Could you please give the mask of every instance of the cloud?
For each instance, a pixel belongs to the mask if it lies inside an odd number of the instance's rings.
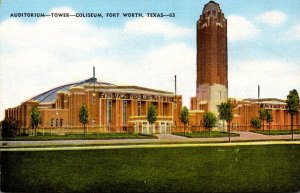
[[[105,47],[111,46],[111,43],[107,41],[106,37],[105,37],[101,28],[88,24],[84,19],[78,18],[46,18],[48,17],[39,19],[36,23],[28,23],[22,22],[16,19],[8,19],[1,23],[0,38],[2,48],[11,49],[17,49],[25,52],[29,49],[33,49],[38,48],[50,52],[55,52],[64,55],[68,53],[72,53],[71,57],[75,57],[83,56],[88,53],[89,53],[95,49]],[[50,11],[51,12],[59,12],[75,13],[71,8],[58,8]]]
[[[190,84],[195,82],[196,69],[195,60],[195,50],[190,47],[186,44],[182,42],[175,42],[150,50],[146,52],[137,54],[136,60],[130,62],[130,66],[135,66],[128,68],[129,64],[123,61],[112,59],[106,59],[99,57],[86,61],[90,66],[95,65],[96,69],[101,69],[101,79],[119,85],[133,85],[170,91],[174,91],[174,75],[177,75],[177,90],[178,94],[182,94],[185,105],[189,105],[190,96],[195,95],[195,84]]]
[[[257,19],[261,22],[269,25],[274,27],[279,26],[285,22],[287,18],[287,15],[284,13],[280,11],[268,11],[270,12],[266,12],[258,16]]]
[[[194,90],[190,85],[190,81],[194,82],[193,74],[195,51],[182,40],[175,39],[189,34],[189,30],[178,26],[170,22],[157,20],[145,21],[152,31],[152,25],[158,32],[151,31],[146,38],[147,32],[142,37],[143,41],[151,41],[153,33],[160,36],[161,41],[166,39],[168,30],[172,38],[154,47],[147,46],[147,49],[136,49],[136,45],[141,44],[141,37],[131,27],[142,21],[131,20],[124,24],[113,28],[106,28],[89,23],[85,18],[41,18],[34,22],[27,22],[16,19],[6,19],[0,25],[0,120],[4,115],[4,109],[16,106],[22,102],[34,96],[57,86],[86,79],[92,76],[92,67],[95,66],[98,80],[120,84],[129,84],[170,91],[174,91],[174,74],[178,74],[178,93],[185,94],[185,102],[189,101],[187,93],[193,94]],[[50,12],[62,12],[75,13],[75,11],[67,7],[50,10]],[[158,27],[164,28],[159,31]]]
[[[287,31],[286,36],[289,38],[287,39],[294,40],[300,40],[300,24],[298,24],[294,26]]]
[[[193,32],[190,29],[179,27],[169,22],[165,21],[161,19],[155,18],[145,17],[147,18],[140,18],[127,22],[125,26],[125,30],[130,33],[138,34],[143,35],[161,35],[167,37],[173,38],[176,37],[180,37],[188,35],[189,35]]]
[[[300,90],[300,80],[299,76],[300,72],[300,64],[287,62],[278,60],[249,60],[243,61],[235,61],[235,68],[229,69],[229,79],[230,95],[235,97],[250,98],[250,97],[255,98],[257,97],[257,85],[260,85],[261,89],[261,96],[266,98],[270,97],[275,98],[280,98],[284,99],[287,95],[290,90],[295,89]]]
[[[227,17],[228,22],[228,39],[232,41],[242,40],[249,39],[256,37],[260,32],[258,28],[252,23],[247,19],[244,17],[236,15],[231,15]]]
[[[142,65],[143,67],[140,72],[144,74],[145,79],[139,81],[144,85],[151,87],[152,84],[156,88],[172,91],[174,91],[174,75],[177,75],[177,89],[178,93],[183,95],[183,100],[185,105],[189,105],[190,96],[194,96],[196,88],[195,87],[196,73],[196,68],[195,59],[196,51],[184,43],[176,42],[148,52],[142,57],[141,67]],[[135,77],[139,79],[141,77]]]

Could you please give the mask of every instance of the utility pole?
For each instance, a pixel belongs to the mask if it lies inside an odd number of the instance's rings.
[[[258,84],[258,102],[257,100],[258,104],[259,106],[260,93],[260,86]]]
[[[177,97],[176,99],[177,91],[177,77],[178,76],[174,75],[175,92],[174,101],[174,107],[173,114],[174,112],[174,111],[177,107]],[[175,131],[177,131],[177,127],[176,126],[177,124],[175,120],[174,121]],[[173,115],[173,120],[174,118],[174,113]]]
[[[175,76],[175,96],[176,98],[177,86],[177,78],[175,74],[174,78]]]

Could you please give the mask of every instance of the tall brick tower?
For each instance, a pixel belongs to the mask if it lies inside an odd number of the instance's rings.
[[[217,105],[228,99],[228,85],[227,62],[227,21],[218,3],[211,1],[204,6],[202,14],[197,22],[197,69],[196,92],[196,97],[192,98],[192,110],[200,110],[211,111],[218,115]]]

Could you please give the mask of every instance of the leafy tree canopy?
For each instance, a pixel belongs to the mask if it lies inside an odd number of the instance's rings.
[[[155,123],[157,119],[157,115],[156,108],[152,103],[148,109],[147,115],[147,119],[149,123],[150,125],[151,123],[151,125]]]
[[[40,112],[37,107],[33,107],[30,114],[31,122],[31,123],[34,129],[35,128],[39,125],[38,124],[42,123],[41,122],[41,116]]]
[[[266,109],[262,108],[259,110],[259,117],[261,121],[262,119],[262,121],[266,119],[266,113],[267,115]]]
[[[268,109],[270,110],[266,110],[266,120],[269,124],[270,123],[273,121],[272,110]]]
[[[5,119],[0,123],[2,130],[2,137],[15,137],[20,132],[21,126],[21,122],[17,121],[16,121],[13,119]]]
[[[206,112],[205,114],[204,112],[203,119],[203,126],[208,129],[215,127],[217,123],[217,118],[215,114],[211,112]]]
[[[86,124],[88,123],[88,109],[86,105],[85,104],[81,106],[80,112],[79,114],[80,122],[85,125]]]
[[[229,102],[231,101],[226,101],[228,102],[222,102],[218,107],[219,115],[221,120],[227,120],[225,121],[229,122],[233,120],[233,105]]]
[[[187,124],[189,121],[189,111],[187,107],[185,106],[184,106],[181,111],[180,119],[182,123]]]
[[[290,91],[288,96],[287,97],[287,109],[290,114],[293,115],[297,113],[299,109],[299,96],[297,90],[293,89],[294,90]]]
[[[261,128],[261,122],[260,118],[256,117],[253,117],[250,122],[251,122],[251,124],[254,128],[258,129]]]

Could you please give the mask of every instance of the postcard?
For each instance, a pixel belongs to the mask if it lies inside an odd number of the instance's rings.
[[[18,1],[0,0],[0,116],[2,130],[1,159],[1,191],[10,192],[206,192],[295,192],[300,190],[299,152],[300,126],[299,100],[300,82],[300,2],[296,0],[279,1],[225,0],[170,0],[158,1],[150,0],[74,1],[70,0],[40,1],[36,0]],[[243,144],[254,142],[251,146]]]

